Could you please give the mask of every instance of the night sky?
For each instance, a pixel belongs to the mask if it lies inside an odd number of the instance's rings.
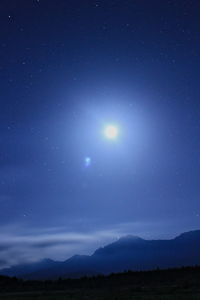
[[[139,235],[144,238],[170,238],[184,231],[200,228],[200,20],[200,2],[193,0],[170,1],[112,0],[1,0],[0,5],[0,258],[0,267],[46,258],[63,260],[75,254],[90,254],[97,248],[127,234]],[[113,126],[109,137],[106,126]]]

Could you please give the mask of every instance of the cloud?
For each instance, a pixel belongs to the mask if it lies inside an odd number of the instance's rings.
[[[116,235],[114,231],[107,230],[103,231],[91,231],[86,233],[72,232],[67,232],[65,228],[51,228],[32,230],[19,225],[15,226],[5,226],[0,228],[0,253],[1,259],[0,264],[0,268],[7,267],[22,263],[38,261],[39,259],[49,258],[57,260],[65,260],[75,254],[90,254],[99,247],[106,243],[111,242]]]
[[[137,235],[143,238],[151,239],[152,238],[169,238],[172,236],[163,236],[161,233],[163,227],[161,222],[126,222],[122,223],[106,225],[106,228],[100,228],[97,230],[89,230],[85,232],[75,231],[68,231],[70,227],[59,227],[37,228],[30,228],[20,224],[14,224],[7,226],[0,226],[0,268],[7,267],[18,264],[37,261],[46,258],[63,261],[76,254],[82,254],[91,255],[96,249],[114,241],[123,236],[129,234]],[[158,233],[152,237],[152,232],[156,232]],[[196,228],[188,228],[192,230]]]

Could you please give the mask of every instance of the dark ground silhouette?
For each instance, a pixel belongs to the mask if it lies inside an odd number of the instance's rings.
[[[162,299],[166,300],[170,299],[200,299],[200,266],[195,266],[193,267],[185,267],[177,269],[160,270],[135,272],[129,271],[116,274],[111,274],[108,276],[100,275],[92,277],[83,277],[79,279],[64,279],[40,281],[27,280],[27,281],[13,277],[0,276],[0,299],[20,300],[21,299],[38,299],[51,300],[56,299],[60,300],[69,299],[100,299],[112,299],[110,300],[129,299]]]

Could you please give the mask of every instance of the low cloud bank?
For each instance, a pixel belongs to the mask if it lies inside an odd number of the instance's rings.
[[[92,254],[93,251],[104,244],[114,241],[118,235],[115,231],[109,231],[111,230],[89,232],[85,233],[67,232],[62,228],[49,228],[35,231],[35,232],[24,228],[20,228],[13,230],[9,227],[8,228],[4,227],[1,231],[0,236],[0,269],[14,265],[37,261],[46,258],[50,258],[56,260],[65,260],[76,254]]]
[[[66,227],[33,228],[26,227],[25,225],[15,224],[0,227],[0,269],[15,265],[38,261],[47,258],[60,261],[63,261],[74,255],[78,254],[83,255],[83,254],[90,255],[98,248],[115,241],[122,236],[129,234],[140,236],[140,237],[149,239],[160,238],[172,238],[185,230],[176,231],[168,230],[173,227],[173,224],[168,225],[167,229],[163,230],[162,223],[150,222],[128,222],[126,223],[113,224],[102,229],[79,232],[68,231]],[[199,229],[189,226],[186,231],[197,229]],[[166,234],[162,234],[165,232],[169,232]],[[173,235],[169,234],[171,231]]]

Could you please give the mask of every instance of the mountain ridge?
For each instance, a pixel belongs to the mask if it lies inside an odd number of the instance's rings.
[[[20,265],[5,269],[0,270],[1,275],[15,276],[26,279],[55,279],[59,277],[73,277],[71,278],[101,274],[108,274],[114,272],[120,272],[126,270],[149,270],[157,268],[163,268],[200,265],[200,230],[192,230],[194,231],[185,232],[172,239],[164,240],[147,240],[136,236],[128,235],[120,238],[116,241],[103,247],[98,248],[92,255],[75,255],[62,262],[52,260],[47,258],[35,263]]]

